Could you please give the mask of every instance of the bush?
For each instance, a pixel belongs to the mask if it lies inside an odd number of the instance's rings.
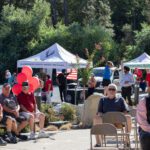
[[[68,104],[63,104],[61,108],[61,114],[63,114],[64,118],[64,120],[70,121],[74,121],[76,118],[76,111],[74,107]]]
[[[51,122],[58,121],[60,120],[59,116],[57,116],[56,112],[54,110],[52,105],[42,104],[41,110],[45,115],[46,116],[45,121],[45,125],[46,127],[49,123],[51,120]]]

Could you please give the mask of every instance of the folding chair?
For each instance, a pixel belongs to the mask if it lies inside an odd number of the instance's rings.
[[[118,136],[119,136],[123,137],[123,140],[124,148],[127,149],[127,141],[125,141],[124,138],[125,136],[126,140],[128,140],[129,147],[130,149],[130,133],[127,131],[128,127],[126,116],[122,113],[120,112],[108,112],[104,114],[103,115],[102,117],[103,123],[108,123],[116,125],[116,126],[118,125],[120,126],[116,128],[122,129],[121,130],[121,133],[117,132]]]
[[[139,144],[138,135],[138,131],[136,130],[138,130],[136,118],[136,108],[134,108],[130,110],[129,114],[131,115],[132,119],[132,127],[134,130],[135,146],[135,149],[138,149],[138,142]]]
[[[111,150],[109,149],[114,150],[118,150],[118,139],[117,130],[115,126],[111,124],[105,123],[102,124],[94,125],[91,130],[90,135],[91,146],[91,150],[97,150],[95,149],[101,150],[106,149]],[[102,143],[101,143],[103,147],[103,141],[105,144],[105,147],[104,147],[93,148],[92,137],[92,135],[101,135],[104,139],[104,141],[103,140],[101,141]],[[106,136],[115,136],[116,138],[116,140],[117,144],[116,142],[116,147],[110,147],[106,148]]]

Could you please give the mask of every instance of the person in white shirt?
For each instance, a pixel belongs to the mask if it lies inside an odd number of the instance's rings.
[[[124,75],[123,73],[122,78],[120,82],[122,93],[121,91],[122,97],[126,100],[128,100],[128,103],[131,107],[133,104],[131,100],[132,90],[132,86],[134,83],[134,78],[132,73],[130,73],[130,68],[128,66],[124,66]]]

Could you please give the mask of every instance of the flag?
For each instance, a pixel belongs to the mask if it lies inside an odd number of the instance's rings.
[[[67,77],[68,80],[77,80],[77,69],[72,69],[72,72],[71,72],[71,69],[67,69],[67,73],[70,73]],[[57,76],[61,73],[61,71],[57,71]],[[71,73],[70,72],[71,72]]]
[[[77,69],[72,69],[72,71],[73,72],[71,72],[71,69],[67,69],[67,73],[69,73],[70,72],[72,73],[70,73],[67,77],[68,80],[77,80]]]

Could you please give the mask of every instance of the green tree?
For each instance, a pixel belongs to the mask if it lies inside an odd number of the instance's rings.
[[[42,28],[46,28],[47,21],[50,13],[50,8],[49,4],[44,1],[40,0],[37,0],[33,7],[32,6],[32,10],[28,11],[28,12],[22,9],[18,8],[16,8],[12,5],[8,5],[4,6],[0,23],[0,49],[1,63],[0,68],[3,69],[10,68],[14,69],[16,65],[16,61],[21,58],[25,58],[33,53],[32,49],[34,44],[36,45],[39,41],[40,43],[39,33]]]
[[[110,27],[108,28],[112,27],[111,18],[111,10],[109,5],[109,1],[107,0],[88,0],[87,3],[83,9],[84,17],[84,23],[87,24],[97,24],[101,25],[105,27]]]

